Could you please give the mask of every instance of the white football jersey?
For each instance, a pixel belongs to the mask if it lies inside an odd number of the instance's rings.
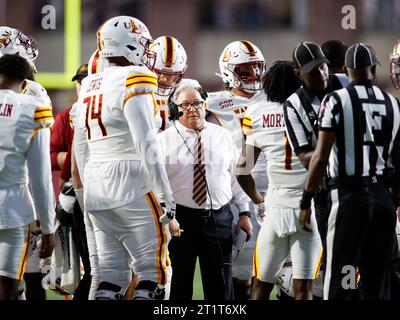
[[[155,124],[156,128],[161,130],[162,131],[166,130],[169,127],[173,125],[173,123],[168,119],[169,115],[168,100],[168,96],[162,96],[156,93],[155,91],[154,95],[159,109],[156,116],[155,120]]]
[[[285,200],[271,199],[278,204],[298,208],[298,196],[301,196],[307,174],[308,173],[292,150],[285,131],[285,124],[282,104],[278,103],[265,101],[265,102],[254,104],[247,109],[243,122],[244,131],[247,136],[246,143],[257,147],[265,153],[267,161],[267,168],[269,184],[268,194],[274,190],[276,196]],[[276,189],[289,189],[281,192]]]
[[[51,127],[54,121],[51,108],[45,101],[22,94],[16,93],[10,90],[0,90],[0,134],[1,138],[0,151],[0,188],[4,188],[28,183],[27,171],[25,154],[29,148],[32,139],[39,128]]]
[[[208,109],[210,112],[206,120],[220,125],[227,129],[232,135],[237,153],[236,157],[239,157],[245,142],[242,129],[243,120],[247,109],[250,105],[263,101],[266,101],[267,98],[263,90],[259,90],[249,99],[244,97],[233,95],[228,91],[223,91],[210,93],[207,99]],[[255,166],[252,171],[252,175],[256,183],[257,188],[261,191],[266,191],[268,187],[268,181],[266,169],[266,163],[265,156],[261,153]]]
[[[246,110],[249,105],[265,99],[267,99],[263,91],[258,91],[252,98],[248,99],[244,97],[234,95],[229,91],[221,91],[219,92],[213,92],[209,94],[207,99],[208,109],[212,114],[208,116],[208,121],[216,123],[222,126],[232,133],[236,133],[241,130],[241,123]],[[241,150],[241,146],[239,142],[236,147]]]
[[[123,160],[141,160],[135,146],[123,110],[126,101],[136,95],[147,94],[151,96],[147,105],[139,106],[147,109],[149,114],[153,117],[157,114],[158,106],[153,94],[157,87],[157,76],[146,67],[132,66],[124,67],[112,66],[107,68],[102,72],[90,75],[83,80],[78,102],[74,105],[73,116],[74,127],[82,129],[86,132],[89,152],[89,159],[85,166],[84,175],[85,197],[85,207],[88,211],[109,209],[124,205],[135,199],[138,193],[142,194],[152,190],[144,170],[139,161],[127,162]]]
[[[0,228],[4,227],[14,227],[29,223],[34,219],[34,209],[32,199],[27,187],[28,181],[27,153],[30,147],[33,138],[39,129],[51,127],[54,121],[51,107],[46,102],[41,99],[32,97],[9,90],[0,90],[0,197]]]
[[[91,160],[100,162],[118,160],[137,160],[138,158],[136,150],[132,140],[128,125],[123,114],[123,108],[126,101],[134,95],[147,93],[151,94],[153,100],[153,104],[147,107],[151,108],[153,115],[156,115],[158,107],[153,94],[157,86],[157,76],[145,67],[132,66],[128,67],[117,67],[113,66],[107,68],[102,72],[90,75],[83,80],[80,95],[75,107],[80,111],[85,111],[85,118],[79,118],[82,122],[77,125],[86,127]]]
[[[23,94],[36,97],[40,97],[42,99],[46,102],[46,104],[51,106],[51,101],[46,90],[42,85],[37,82],[29,80],[26,79],[24,82],[22,92]]]

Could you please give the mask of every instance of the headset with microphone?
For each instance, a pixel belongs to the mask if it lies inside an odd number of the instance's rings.
[[[168,101],[169,115],[169,119],[170,121],[174,121],[179,119],[179,117],[183,115],[183,112],[178,110],[178,105],[174,102],[172,100],[173,95],[175,94],[175,89],[169,96]],[[199,92],[201,97],[205,102],[208,97],[208,95],[207,93],[203,88],[199,87],[195,88],[193,89],[195,89]]]
[[[170,95],[168,99],[169,115],[169,120],[172,121],[176,130],[182,139],[187,149],[191,155],[195,158],[194,152],[190,148],[187,143],[186,140],[177,127],[175,121],[179,119],[179,117],[183,115],[183,112],[178,110],[178,105],[172,101],[172,97],[174,96],[175,92],[174,90]],[[202,176],[206,183],[206,191],[208,195],[210,202],[211,207],[210,211],[210,215],[212,218],[214,223],[215,239],[219,249],[222,266],[221,274],[224,285],[226,285],[225,280],[225,272],[224,267],[227,265],[232,265],[232,263],[226,262],[224,261],[224,257],[221,245],[217,235],[217,227],[215,218],[212,212],[213,210],[212,199],[206,177],[205,176],[202,170],[199,170]],[[200,94],[201,97],[205,102],[208,97],[207,93],[202,87],[198,87],[194,89],[196,89]]]

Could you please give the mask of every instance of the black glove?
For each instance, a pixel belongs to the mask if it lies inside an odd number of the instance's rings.
[[[57,218],[60,222],[62,226],[66,226],[73,227],[73,209],[75,205],[76,199],[75,193],[72,184],[68,180],[63,186],[59,195],[59,200],[57,204],[55,209]]]

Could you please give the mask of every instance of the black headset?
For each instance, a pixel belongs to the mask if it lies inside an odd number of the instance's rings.
[[[179,111],[176,103],[172,101],[172,98],[175,92],[175,90],[169,95],[168,99],[169,117],[168,117],[170,121],[174,121],[179,119],[179,117],[183,115],[182,111]],[[200,87],[197,87],[193,89],[195,89],[200,93],[201,97],[205,102],[208,97],[208,95],[207,93],[204,89]]]

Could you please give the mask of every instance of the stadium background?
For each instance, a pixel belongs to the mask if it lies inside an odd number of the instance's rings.
[[[87,62],[91,54],[96,48],[96,31],[100,24],[112,16],[127,15],[137,17],[147,25],[153,37],[168,35],[176,37],[184,46],[188,55],[188,66],[186,77],[196,78],[208,90],[223,90],[222,81],[214,73],[219,72],[218,59],[225,45],[232,41],[244,39],[253,42],[262,50],[269,67],[273,61],[287,59],[291,60],[292,51],[298,42],[306,40],[316,42],[320,44],[327,40],[338,39],[350,44],[360,41],[368,43],[374,47],[382,65],[378,69],[378,80],[380,85],[394,94],[388,74],[389,69],[388,58],[395,42],[400,36],[400,1],[396,0],[207,0],[16,0],[0,0],[0,24],[18,28],[31,35],[37,40],[39,51],[37,65],[39,72],[36,78],[47,90],[52,100],[55,115],[72,104],[75,98],[75,90],[71,79],[79,65]],[[342,8],[347,5],[354,6],[356,15],[356,29],[343,30],[342,21],[346,14],[342,12]],[[55,29],[44,29],[42,23],[48,13],[42,9],[49,4],[55,8]],[[200,276],[196,271],[196,278],[194,299],[202,299]],[[62,297],[51,294],[48,298],[53,299]]]

